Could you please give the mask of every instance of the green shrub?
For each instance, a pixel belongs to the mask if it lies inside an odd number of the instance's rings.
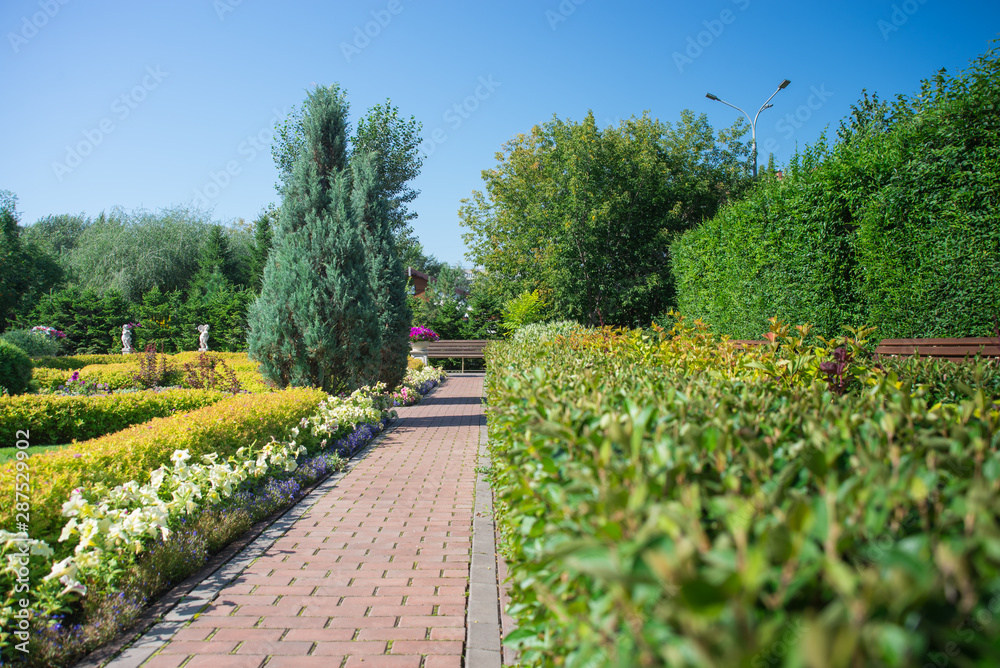
[[[15,397],[0,397],[0,445],[13,446],[16,431],[30,427],[31,445],[52,445],[93,439],[157,417],[165,417],[179,411],[189,411],[217,402],[225,396],[220,392],[201,390],[170,390],[161,393],[143,392],[88,397],[80,396],[26,395]]]
[[[20,394],[27,390],[28,384],[32,377],[32,368],[31,361],[27,354],[18,347],[4,340],[0,340],[0,387],[5,388],[7,392],[13,395]]]
[[[30,457],[31,490],[30,536],[55,546],[65,518],[61,518],[61,507],[75,487],[114,486],[133,479],[143,484],[149,480],[150,472],[165,464],[170,465],[170,456],[176,449],[186,449],[194,459],[205,453],[216,452],[224,459],[241,447],[268,442],[271,437],[284,439],[291,428],[304,418],[314,415],[320,402],[328,396],[319,390],[295,389],[260,395],[239,395],[187,413],[154,419],[96,439],[77,443],[68,448]],[[0,465],[0,526],[15,526],[15,474],[18,461]]]
[[[765,178],[743,200],[722,208],[714,218],[684,234],[670,247],[680,309],[686,316],[703,319],[720,332],[738,338],[759,338],[767,329],[767,318],[813,323],[820,334],[833,337],[845,325],[871,324],[882,338],[988,336],[1000,304],[1000,198],[994,185],[1000,178],[1000,121],[996,112],[996,90],[1000,83],[1000,57],[994,48],[957,76],[940,75],[924,84],[919,96],[901,99],[891,106],[866,98],[854,108],[854,118],[829,149],[824,138],[792,160],[783,179]]]
[[[489,434],[499,533],[512,580],[510,611],[519,628],[508,638],[522,654],[523,665],[610,666],[921,666],[937,656],[962,656],[968,666],[1000,663],[1000,541],[995,530],[1000,516],[1000,408],[980,386],[960,403],[929,408],[918,390],[862,360],[863,337],[807,346],[808,331],[774,327],[776,342],[743,353],[701,331],[676,331],[673,337],[638,331],[578,330],[567,336],[492,344],[488,349]],[[844,359],[844,395],[831,390],[837,359]]]
[[[55,339],[50,338],[44,334],[34,333],[29,329],[6,330],[0,338],[20,348],[32,358],[57,355],[60,349],[59,342]]]

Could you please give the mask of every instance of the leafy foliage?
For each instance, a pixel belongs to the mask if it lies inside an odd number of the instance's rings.
[[[842,125],[836,142],[828,148],[824,139],[795,157],[782,179],[767,178],[743,200],[726,206],[710,221],[684,234],[671,248],[681,311],[737,338],[759,338],[769,317],[814,323],[818,332],[832,337],[844,325],[873,324],[882,338],[986,336],[1000,303],[1000,221],[996,183],[1000,177],[1000,135],[995,92],[1000,82],[1000,59],[995,47],[955,77],[942,73],[923,83],[920,95],[887,104],[865,94]]]
[[[959,653],[969,665],[993,665],[1000,659],[996,616],[1000,545],[993,530],[1000,516],[1000,395],[976,385],[957,404],[929,405],[923,390],[864,361],[865,331],[827,341],[773,322],[773,343],[743,351],[681,320],[672,332],[570,329],[559,336],[540,325],[519,341],[493,343],[487,350],[490,445],[500,533],[512,580],[510,611],[519,627],[507,640],[520,650],[524,665],[719,666],[914,666]],[[829,389],[824,363],[845,360],[843,395]]]
[[[720,204],[744,189],[746,148],[738,139],[745,131],[742,121],[717,135],[704,118],[685,111],[676,127],[645,116],[624,120],[618,127],[598,128],[592,113],[579,123],[555,119],[509,141],[497,155],[498,166],[482,172],[486,192],[475,191],[459,211],[472,261],[485,269],[484,288],[503,301],[537,288],[562,316],[593,324],[647,324],[653,316],[675,304],[668,249],[676,235],[715,213]]]
[[[210,405],[224,398],[221,392],[198,390],[171,390],[154,394],[149,392],[95,396],[23,395],[15,397],[0,397],[0,438],[4,444],[14,444],[16,431],[30,424],[31,445],[52,445],[93,439],[157,417],[166,417],[176,412],[186,412]]]
[[[27,390],[29,382],[32,378],[32,365],[31,360],[25,352],[15,345],[0,338],[0,387],[4,388],[11,395],[21,394]]]
[[[16,196],[8,191],[0,190],[0,266],[3,270],[0,280],[0,331],[6,329],[11,321],[28,313],[39,295],[51,289],[62,280],[63,272],[55,258],[44,250],[39,244],[23,239],[23,229],[18,225],[20,216],[16,209]]]
[[[538,291],[533,291],[523,293],[509,300],[504,304],[502,316],[504,327],[508,332],[512,332],[526,325],[542,322],[547,318],[548,305]]]
[[[34,332],[29,329],[9,329],[2,334],[0,338],[20,348],[31,357],[55,356],[59,353],[60,347],[59,341],[42,333]]]

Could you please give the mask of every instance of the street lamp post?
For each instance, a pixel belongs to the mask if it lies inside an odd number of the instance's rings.
[[[706,97],[711,100],[718,101],[739,111],[745,115],[751,123],[753,151],[753,177],[756,178],[757,174],[757,154],[756,131],[756,125],[757,119],[762,111],[773,106],[770,101],[775,95],[790,84],[790,80],[785,79],[779,85],[777,89],[764,103],[757,112],[752,120],[748,113],[742,109],[719,98],[711,93],[707,93]]]

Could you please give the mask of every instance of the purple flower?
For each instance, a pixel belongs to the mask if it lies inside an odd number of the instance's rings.
[[[411,341],[436,341],[440,339],[439,335],[432,330],[424,327],[411,327],[410,335]]]

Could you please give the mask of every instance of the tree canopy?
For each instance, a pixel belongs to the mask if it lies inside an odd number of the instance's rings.
[[[622,121],[618,127],[598,128],[591,112],[581,123],[554,119],[508,141],[497,155],[498,166],[482,172],[486,192],[474,191],[459,211],[471,260],[485,271],[482,287],[503,301],[536,289],[557,314],[591,324],[641,325],[676,303],[668,251],[675,236],[714,214],[720,205],[746,188],[748,145],[739,140],[747,129],[744,121],[716,134],[704,117],[685,111],[676,127],[652,118],[648,113]]]

